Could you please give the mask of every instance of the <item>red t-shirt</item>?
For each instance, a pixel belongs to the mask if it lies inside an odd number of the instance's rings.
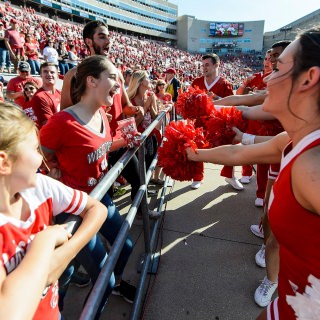
[[[225,79],[221,77],[218,78],[216,82],[215,81],[213,85],[211,84],[210,86],[206,85],[204,76],[197,78],[192,82],[192,87],[198,87],[199,89],[212,92],[218,96],[222,98],[228,96],[233,95],[233,88],[232,84]]]
[[[87,126],[71,111],[62,111],[53,115],[40,131],[40,140],[41,146],[50,151],[54,152],[57,157],[61,174],[61,181],[69,186],[89,193],[104,176],[107,172],[108,168],[107,157],[112,144],[112,139],[109,124],[107,118],[103,109],[101,107],[100,112],[103,122],[103,129],[101,133],[95,131]]]
[[[311,274],[320,280],[320,216],[302,207],[295,197],[292,186],[292,168],[296,159],[305,151],[320,145],[320,129],[304,137],[293,149],[291,143],[286,147],[283,153],[280,172],[278,177],[274,184],[270,197],[269,206],[269,219],[271,228],[279,244],[280,252],[279,250],[280,262],[278,292],[279,293],[278,308],[275,312],[279,311],[277,319],[293,320],[296,319],[293,309],[288,304],[286,300],[286,296],[294,296],[298,293],[305,294],[306,285],[308,284],[308,278]]]
[[[24,47],[23,46],[23,44],[21,40],[21,36],[19,32],[16,30],[7,29],[5,33],[5,38],[9,40],[8,41],[10,45],[12,50],[16,49]]]
[[[33,121],[37,124],[38,123],[37,118],[34,113],[34,111],[32,107],[32,102],[30,101],[26,101],[22,107],[25,114]]]
[[[43,230],[48,226],[52,224],[52,217],[57,215],[62,212],[66,212],[77,215],[83,211],[87,202],[87,194],[67,187],[59,182],[41,174],[37,174],[37,187],[24,190],[21,194],[29,206],[30,212],[29,218],[25,221],[19,220],[0,213],[0,264],[5,270],[7,275],[17,268],[23,259],[34,237],[34,235]],[[45,288],[42,294],[42,298],[34,315],[33,319],[38,320],[49,319],[56,320],[60,319],[60,314],[58,308],[58,287],[57,282]]]
[[[246,133],[254,134],[259,135],[275,135],[281,132],[280,125],[278,120],[266,120],[268,121],[260,120],[248,120],[248,125],[246,131]],[[253,76],[252,80],[247,83],[246,86],[251,88],[255,88],[256,89],[261,90],[266,88],[266,83],[264,82],[264,78],[268,76],[272,72],[269,72],[265,74],[264,75],[262,71],[261,72],[255,73]],[[268,134],[262,132],[266,130],[262,128],[265,127],[268,132]],[[271,129],[272,126],[274,126],[274,130]],[[271,128],[269,129],[267,130],[267,128]]]
[[[261,90],[266,88],[266,83],[264,82],[264,78],[268,76],[272,72],[269,72],[265,74],[264,75],[262,71],[254,74],[252,80],[247,83],[246,86],[251,88],[255,88],[256,89]]]
[[[160,93],[156,94],[157,98],[161,101],[160,102],[165,104],[166,103],[172,102],[172,95],[169,93],[164,93],[164,94],[161,98],[159,94]]]
[[[38,58],[37,49],[37,45],[34,43],[26,43],[24,45],[25,47],[25,51],[29,51],[34,50],[35,52],[27,54],[26,52],[26,54],[29,60],[37,60]]]
[[[26,82],[30,82],[31,81],[35,83],[40,87],[42,86],[42,80],[41,78],[33,77],[28,77],[25,79],[23,79],[20,76],[10,79],[7,85],[7,91],[18,92],[19,92],[23,91],[23,87]],[[26,97],[22,96],[15,99],[14,98],[14,102],[22,107],[24,107],[23,106],[25,102],[25,98]]]
[[[46,123],[51,116],[60,110],[61,92],[55,88],[55,92],[53,94],[46,91],[42,88],[40,88],[33,97],[31,101],[35,116],[37,117],[37,123],[40,129],[45,123]]]

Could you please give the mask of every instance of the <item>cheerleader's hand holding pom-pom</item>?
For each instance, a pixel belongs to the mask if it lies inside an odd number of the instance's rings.
[[[232,129],[235,133],[235,135],[232,142],[233,144],[240,143],[242,141],[243,135],[244,133],[242,131],[235,127],[232,127]]]
[[[196,150],[193,149],[189,147],[187,147],[185,151],[186,151],[187,159],[190,161],[196,161],[197,159],[196,154],[197,156],[197,154]]]
[[[247,121],[242,118],[242,112],[233,107],[229,108],[221,108],[219,111],[215,110],[207,119],[205,123],[206,134],[207,132],[206,138],[210,146],[211,147],[215,147],[228,144],[232,144],[236,133],[233,129],[233,127],[239,128],[240,131],[245,131],[247,125]]]
[[[166,127],[163,145],[158,150],[158,166],[162,167],[165,174],[176,180],[183,181],[191,180],[197,174],[201,174],[203,169],[201,163],[189,161],[187,157],[186,149],[190,149],[194,150],[205,147],[206,143],[204,137],[202,128],[195,128],[193,122],[190,120],[183,120],[185,121],[172,122]]]

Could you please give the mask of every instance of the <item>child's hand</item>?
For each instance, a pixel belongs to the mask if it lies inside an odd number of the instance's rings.
[[[55,239],[55,248],[56,248],[62,245],[67,242],[69,238],[71,238],[72,235],[66,230],[67,226],[67,224],[59,225],[58,223],[57,225],[49,226],[44,230],[39,233],[38,235],[42,234],[43,235],[50,237],[51,239]]]

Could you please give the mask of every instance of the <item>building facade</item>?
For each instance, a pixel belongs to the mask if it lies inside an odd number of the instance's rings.
[[[320,27],[320,9],[315,11],[289,24],[284,26],[281,28],[271,32],[266,32],[264,35],[264,49],[266,50],[271,47],[273,43],[283,40],[294,40],[299,33],[306,30],[316,27]]]
[[[198,20],[193,16],[185,15],[178,18],[178,27],[177,34],[178,48],[196,53],[208,53],[212,52],[220,54],[239,52],[262,52],[263,46],[264,20],[258,21],[235,21],[229,22],[214,20],[210,21]]]
[[[168,41],[175,46],[177,39],[177,24],[178,6],[164,0],[24,0],[24,5],[34,7],[38,12],[47,13],[50,18],[58,17],[76,22],[84,23],[90,20],[102,20],[107,22],[111,30],[116,30],[125,33],[162,41]],[[21,0],[12,0],[13,4],[21,5]]]

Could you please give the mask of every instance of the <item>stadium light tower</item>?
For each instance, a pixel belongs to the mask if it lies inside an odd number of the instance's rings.
[[[287,32],[292,30],[292,28],[293,27],[290,26],[286,27],[280,28],[280,31],[283,32],[284,32],[284,40],[286,40],[286,38]]]

